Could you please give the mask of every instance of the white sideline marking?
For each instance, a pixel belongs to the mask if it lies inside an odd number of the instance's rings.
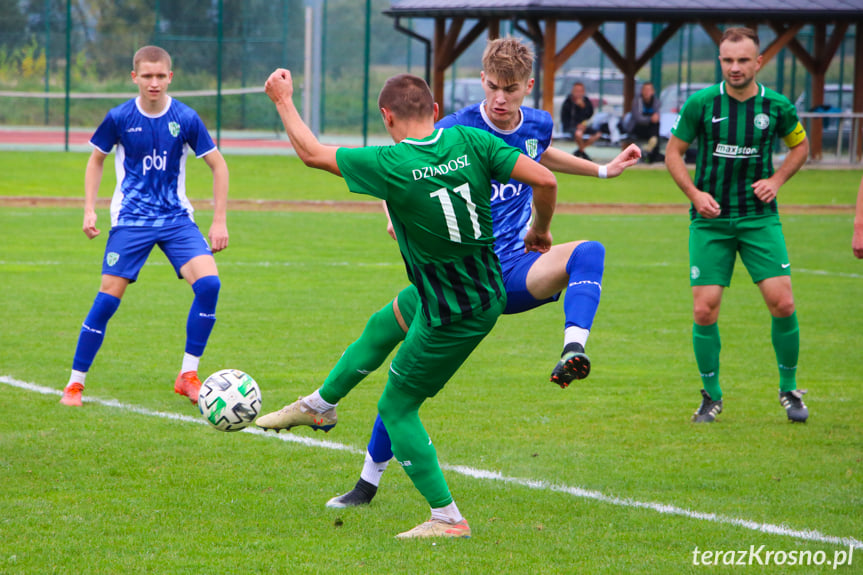
[[[109,407],[112,407],[139,414],[188,423],[207,425],[207,421],[201,416],[196,417],[168,412],[162,412],[124,403],[111,399],[102,399],[90,396],[86,396],[82,398],[85,403],[95,403]],[[292,434],[268,434],[260,428],[246,428],[238,432],[260,435],[265,435],[287,442],[297,443],[309,446],[322,447],[335,450],[347,451],[352,453],[361,454],[365,452],[354,447],[334,442],[318,440]],[[26,382],[7,376],[0,376],[0,382],[15,387],[47,395],[53,395],[62,396],[62,391]]]
[[[403,263],[399,261],[383,262],[305,262],[285,261],[277,262],[261,261],[255,262],[218,260],[219,267],[233,266],[244,267],[348,267],[403,267]],[[856,279],[863,279],[863,274],[822,270],[814,270],[798,268],[792,270],[796,274],[806,274]],[[22,261],[0,260],[0,266],[15,265],[38,266],[55,266],[66,265],[70,262],[58,261]],[[680,263],[660,262],[638,264],[642,267],[677,267]],[[170,262],[162,261],[148,261],[147,266],[168,266]]]
[[[821,270],[797,269],[792,268],[793,272],[799,273],[803,273],[815,275],[819,275],[840,277],[858,279],[863,278],[863,275],[854,273],[836,272],[827,271]]]
[[[840,537],[822,534],[818,531],[794,529],[786,526],[763,523],[712,513],[706,513],[655,502],[647,502],[607,495],[594,490],[555,484],[540,480],[507,477],[498,472],[483,470],[466,466],[441,464],[441,468],[473,478],[499,481],[529,488],[569,494],[573,496],[618,506],[651,510],[661,514],[680,516],[698,520],[730,525],[764,533],[785,536],[797,539],[863,549],[863,541],[850,537]],[[87,396],[82,401],[121,409],[138,414],[203,425],[208,424],[203,418],[152,410],[116,401]],[[249,433],[299,444],[360,454],[366,451],[351,446],[326,440],[317,440],[291,434],[270,434],[258,428],[246,428],[240,433]],[[62,396],[62,391],[18,380],[9,376],[0,376],[0,382],[15,387],[47,395]]]

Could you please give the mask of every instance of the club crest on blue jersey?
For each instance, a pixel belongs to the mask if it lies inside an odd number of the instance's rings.
[[[173,122],[169,122],[168,126],[170,134],[174,137],[178,136],[180,132],[180,124],[177,122],[171,121]]]
[[[525,150],[527,154],[530,158],[535,159],[537,155],[538,149],[538,140],[534,138],[525,141]]]

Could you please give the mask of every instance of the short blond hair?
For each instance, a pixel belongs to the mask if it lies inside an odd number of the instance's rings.
[[[165,62],[170,70],[172,66],[172,60],[170,54],[162,48],[157,46],[148,45],[137,50],[133,58],[133,70],[138,70],[138,65],[142,62]]]
[[[517,38],[511,37],[505,37],[489,41],[484,51],[482,59],[483,69],[486,74],[491,74],[497,78],[499,82],[506,84],[512,82],[526,82],[532,75],[534,59],[534,54],[530,47]]]

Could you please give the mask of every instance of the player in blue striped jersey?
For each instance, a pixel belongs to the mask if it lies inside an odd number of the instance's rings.
[[[554,245],[547,253],[525,252],[524,238],[531,216],[532,189],[514,179],[506,182],[493,181],[492,210],[495,251],[501,263],[507,295],[506,314],[519,313],[557,300],[563,290],[565,323],[563,352],[552,373],[551,380],[563,387],[588,375],[590,364],[584,349],[599,303],[604,262],[604,247],[597,241],[577,241]],[[514,37],[490,41],[484,53],[482,79],[487,99],[440,120],[436,127],[464,125],[491,132],[551,170],[562,173],[606,178],[617,176],[640,159],[640,150],[634,144],[604,167],[551,146],[553,121],[547,112],[521,105],[535,83],[531,77],[534,56],[528,47]],[[261,417],[256,422],[261,428],[279,430],[304,425],[327,430],[336,424],[335,404],[369,373],[379,367],[396,345],[403,340],[418,307],[417,291],[411,286],[401,291],[395,299],[371,317],[361,337],[349,346],[320,389],[283,409]],[[375,424],[361,477],[354,490],[329,502],[332,507],[369,503],[376,490],[380,477],[392,455],[385,428],[379,418]]]
[[[200,384],[197,374],[198,365],[214,324],[220,281],[213,253],[228,247],[226,209],[229,177],[226,163],[196,112],[167,95],[172,76],[170,55],[160,47],[146,46],[135,52],[131,76],[139,91],[139,96],[109,111],[91,139],[92,151],[85,173],[85,202],[83,230],[90,240],[99,235],[95,206],[106,156],[116,147],[115,164],[117,183],[111,204],[111,228],[104,255],[100,289],[80,331],[70,378],[60,402],[80,407],[86,375],[103,341],[107,323],[117,309],[128,285],[134,282],[154,246],[159,246],[169,259],[177,274],[191,285],[195,295],[187,320],[185,353],[174,391],[196,403]],[[208,243],[193,219],[193,208],[185,192],[186,162],[189,154],[203,158],[213,173],[214,213]]]

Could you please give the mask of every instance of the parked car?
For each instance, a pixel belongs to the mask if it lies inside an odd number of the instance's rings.
[[[449,80],[444,83],[444,109],[445,114],[449,114],[459,110],[469,105],[483,101],[485,97],[481,79],[477,77],[471,78],[461,78],[454,80]]]
[[[661,138],[668,139],[670,136],[671,130],[676,120],[683,105],[690,96],[696,92],[713,85],[709,83],[685,83],[681,84],[674,84],[663,89],[660,94],[660,125],[659,134]]]
[[[825,84],[823,104],[818,108],[811,106],[811,99],[805,90],[795,101],[795,106],[798,112],[849,113],[853,111],[853,84],[842,84],[841,91],[838,83]],[[853,122],[849,119],[825,118],[822,124],[823,128],[822,135],[822,145],[826,147],[837,147],[839,130],[841,125],[843,147],[847,149],[850,139]],[[802,118],[803,123],[808,132],[811,124],[811,119]]]

